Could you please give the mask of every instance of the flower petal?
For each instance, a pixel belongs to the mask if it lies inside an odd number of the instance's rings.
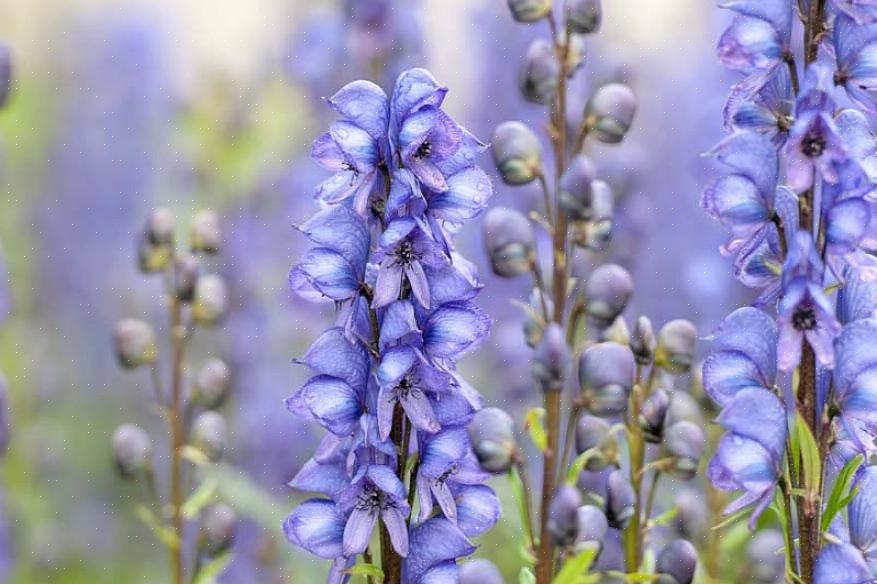
[[[337,511],[335,505],[332,501],[323,499],[311,499],[302,503],[288,516],[283,525],[284,533],[289,541],[313,554],[325,559],[334,559],[342,554],[342,539],[345,527],[344,520]]]

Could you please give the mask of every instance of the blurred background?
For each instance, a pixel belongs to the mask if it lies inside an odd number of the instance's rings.
[[[546,112],[519,97],[518,68],[530,40],[545,33],[543,24],[525,28],[512,22],[504,0],[143,0],[0,0],[0,40],[12,49],[14,86],[8,107],[0,113],[0,312],[0,368],[8,380],[11,443],[1,468],[0,583],[157,583],[166,580],[165,555],[132,510],[141,491],[115,478],[109,440],[115,425],[132,420],[153,431],[161,453],[162,421],[150,410],[149,372],[121,372],[111,351],[113,322],[129,315],[165,326],[160,283],[136,270],[136,242],[150,208],[169,205],[184,226],[194,210],[209,207],[221,213],[225,245],[212,267],[226,277],[231,291],[230,316],[221,327],[195,339],[195,359],[209,352],[227,359],[233,371],[233,398],[225,408],[230,430],[230,461],[238,470],[239,490],[229,495],[247,521],[237,529],[234,562],[219,582],[268,584],[318,581],[327,567],[283,542],[278,526],[298,495],[285,486],[314,444],[317,432],[288,414],[282,403],[304,376],[291,362],[333,317],[293,299],[286,289],[286,272],[307,243],[291,227],[313,213],[312,189],[325,174],[309,160],[309,145],[333,117],[320,100],[348,81],[367,76],[390,88],[397,72],[414,65],[428,67],[450,90],[445,109],[486,142],[496,124],[515,118],[543,128]],[[611,256],[631,269],[637,284],[632,313],[650,315],[656,324],[684,316],[708,331],[742,294],[717,251],[722,235],[697,206],[708,165],[700,155],[721,137],[720,110],[730,83],[714,60],[714,44],[725,16],[704,0],[615,0],[605,3],[603,32],[587,39],[585,65],[570,102],[582,108],[591,85],[622,79],[636,90],[640,106],[633,130],[622,146],[599,145],[590,150],[618,196],[618,229]],[[510,300],[527,298],[527,283],[491,278],[481,247],[480,225],[471,225],[462,236],[461,251],[480,265],[487,285],[479,300],[495,320],[493,337],[463,369],[488,400],[521,410],[535,404],[519,313]],[[482,543],[481,554],[501,559],[497,551],[516,544],[517,520],[509,515]],[[539,203],[537,190],[505,188],[497,178],[493,204],[529,208]],[[510,580],[518,568],[513,557],[503,567]],[[481,163],[495,177],[489,154]]]

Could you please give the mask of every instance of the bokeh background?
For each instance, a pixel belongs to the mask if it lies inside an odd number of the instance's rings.
[[[226,409],[231,429],[231,462],[239,469],[240,491],[231,494],[247,522],[238,530],[235,561],[221,583],[309,583],[318,581],[326,566],[286,545],[278,527],[297,495],[284,486],[307,456],[316,434],[287,413],[281,400],[292,393],[304,375],[291,362],[332,316],[294,300],[286,290],[286,272],[306,243],[291,227],[313,213],[312,190],[324,173],[309,160],[309,144],[332,117],[320,100],[348,81],[367,76],[389,87],[400,69],[426,65],[451,90],[445,109],[485,141],[498,122],[519,118],[541,128],[545,110],[525,103],[517,90],[518,65],[530,40],[545,30],[513,24],[503,0],[27,0],[0,0],[0,40],[12,47],[15,83],[9,107],[0,112],[0,286],[8,286],[8,311],[0,328],[0,368],[8,379],[12,442],[1,468],[0,581],[20,583],[148,583],[165,581],[164,554],[132,512],[140,490],[114,477],[108,440],[116,424],[135,420],[162,435],[160,421],[149,408],[149,374],[120,372],[111,351],[111,328],[116,319],[131,315],[164,324],[159,283],[136,270],[135,241],[151,207],[169,205],[184,225],[194,210],[209,206],[224,217],[225,246],[214,267],[227,277],[232,293],[231,315],[221,328],[196,340],[196,356],[210,351],[229,360],[235,376],[234,397]],[[571,102],[582,108],[590,85],[623,79],[635,89],[641,103],[634,127],[623,146],[597,146],[590,151],[619,196],[618,229],[612,257],[630,268],[638,285],[631,312],[649,314],[657,324],[685,316],[707,331],[742,295],[718,253],[719,228],[698,209],[699,191],[710,169],[701,155],[721,136],[720,111],[729,83],[714,60],[714,44],[726,17],[704,0],[614,0],[605,2],[604,30],[587,40],[585,65]],[[487,399],[519,411],[536,403],[514,298],[527,298],[527,283],[496,280],[486,272],[479,225],[471,225],[462,237],[462,252],[481,266],[487,286],[479,300],[495,320],[493,338],[463,368]],[[517,521],[509,514],[478,551],[500,561],[510,579],[516,568],[515,555],[501,552],[516,544]],[[497,180],[494,204],[526,208],[538,203],[536,190],[506,188]],[[482,165],[495,175],[488,155]]]

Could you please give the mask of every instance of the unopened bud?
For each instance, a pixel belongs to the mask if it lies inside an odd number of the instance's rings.
[[[478,558],[461,563],[459,567],[459,584],[504,584],[501,573],[493,563],[486,559],[481,558]]]
[[[516,21],[528,23],[538,21],[548,16],[551,11],[551,0],[508,0],[508,5],[513,17]]]
[[[190,245],[193,253],[203,252],[209,254],[214,254],[219,251],[221,244],[221,228],[219,216],[213,210],[201,210],[194,215],[191,226]]]
[[[206,508],[203,512],[201,520],[201,547],[210,556],[217,556],[229,548],[233,542],[235,530],[238,520],[237,515],[231,507],[224,503],[214,503]]]
[[[610,186],[605,181],[595,180],[591,185],[591,198],[590,219],[573,221],[570,226],[572,242],[579,246],[594,251],[604,251],[611,241],[614,225],[614,195]]]
[[[532,372],[535,379],[539,382],[543,392],[560,392],[563,388],[564,382],[571,363],[571,353],[566,341],[563,329],[556,323],[550,323],[545,329],[543,336],[534,353]]]
[[[635,366],[632,353],[628,347],[616,343],[606,342],[591,346],[582,353],[579,363],[579,380],[581,392],[590,411],[597,416],[615,415],[624,411],[634,382]]]
[[[0,43],[0,108],[5,107],[8,101],[12,86],[12,56],[10,47],[4,43]]]
[[[195,291],[200,269],[199,263],[195,257],[188,253],[182,252],[175,255],[174,259],[173,280],[175,296],[180,302],[189,303],[194,299]]]
[[[705,438],[703,430],[694,423],[687,421],[680,421],[667,428],[665,433],[663,447],[666,454],[672,461],[670,473],[683,480],[689,480],[694,477],[705,449]]]
[[[225,451],[227,442],[227,424],[225,418],[217,412],[210,410],[201,413],[196,417],[192,425],[192,444],[213,462],[221,459]]]
[[[534,348],[538,345],[542,338],[546,324],[544,318],[543,301],[549,316],[553,313],[554,307],[553,302],[549,296],[536,288],[531,292],[529,305],[531,310],[526,316],[523,327],[525,337],[525,341],[529,347]]]
[[[603,264],[594,269],[588,278],[585,286],[586,312],[599,328],[609,326],[625,309],[633,293],[634,285],[630,274],[623,268],[615,264]]]
[[[660,584],[689,584],[693,581],[697,563],[697,553],[693,545],[688,541],[679,539],[672,542],[665,547],[658,556],[655,569],[660,578],[656,581]]]
[[[116,324],[114,332],[114,344],[118,360],[123,368],[130,369],[153,363],[157,355],[156,337],[152,327],[144,321],[136,319],[123,319]]]
[[[151,465],[152,443],[147,433],[140,427],[134,424],[123,424],[115,430],[112,440],[112,449],[116,468],[122,478],[129,479],[134,478],[142,474]]]
[[[599,340],[605,342],[613,342],[624,345],[629,345],[630,341],[630,333],[625,318],[622,316],[618,316],[610,326],[600,331]]]
[[[524,98],[534,103],[547,104],[552,100],[556,92],[561,67],[557,61],[553,45],[544,39],[537,39],[531,43],[525,57],[520,77],[520,86]]]
[[[529,183],[542,175],[542,148],[538,138],[528,126],[518,121],[507,121],[497,126],[494,131],[491,142],[493,158],[496,166],[504,182],[510,185],[521,185]]]
[[[216,324],[225,316],[228,306],[228,292],[225,282],[219,275],[209,274],[198,278],[195,291],[195,295],[192,313],[195,320],[203,324]]]
[[[575,220],[592,219],[592,185],[596,176],[596,167],[590,158],[584,155],[577,155],[572,160],[559,181],[559,196],[558,203],[570,219]]]
[[[578,455],[590,450],[592,454],[586,461],[584,468],[590,471],[600,471],[609,464],[614,464],[617,459],[617,442],[611,434],[611,426],[606,420],[589,414],[583,414],[576,423],[575,434],[575,446]]]
[[[502,473],[508,471],[513,461],[517,448],[514,431],[514,423],[511,417],[504,410],[494,407],[488,407],[477,412],[469,423],[468,430],[473,450],[482,468],[490,473]]]
[[[695,344],[697,336],[697,328],[688,320],[678,319],[669,322],[663,326],[658,335],[655,357],[655,365],[673,374],[683,374],[690,370],[692,363]]]
[[[766,529],[756,533],[751,539],[746,551],[750,574],[753,584],[774,584],[781,581],[785,570],[785,557],[783,553],[776,553],[784,548],[785,544],[782,532],[774,529]]]
[[[608,522],[603,511],[595,506],[589,505],[585,505],[578,508],[576,518],[577,526],[574,544],[574,552],[580,553],[591,550],[598,554],[602,547],[602,543],[605,539],[608,531]]]
[[[610,526],[619,529],[625,529],[635,511],[635,506],[636,496],[633,488],[631,484],[621,471],[616,470],[610,473],[607,483],[607,502],[606,500],[607,518]]]
[[[531,272],[535,259],[535,239],[531,222],[520,212],[509,208],[495,207],[488,211],[484,220],[484,234],[487,250],[493,271],[499,276],[509,278]]]
[[[575,540],[577,524],[577,512],[582,503],[582,497],[580,491],[575,487],[564,484],[557,488],[550,502],[547,528],[556,546],[564,547],[571,544]]]
[[[586,113],[586,119],[592,132],[598,140],[607,143],[618,143],[623,139],[630,128],[636,109],[636,99],[632,90],[626,85],[619,83],[610,83],[599,88],[592,96],[587,106]]]
[[[160,207],[153,210],[147,221],[146,233],[149,243],[156,246],[172,246],[175,238],[176,223],[176,219],[173,213],[169,208],[164,207]]]
[[[648,442],[657,444],[662,441],[664,434],[665,422],[670,402],[669,394],[659,387],[647,399],[642,406],[639,417],[639,423],[642,430],[644,439]]]
[[[676,505],[677,513],[673,520],[673,525],[678,533],[688,540],[700,539],[709,527],[709,512],[706,500],[706,496],[697,489],[688,487],[681,490],[676,497]],[[770,581],[763,584],[774,583]]]
[[[651,361],[654,355],[656,344],[656,340],[651,321],[647,316],[641,316],[636,320],[630,341],[630,346],[636,360],[641,365],[648,365]]]
[[[600,28],[602,17],[601,0],[566,0],[566,20],[568,29],[573,33],[586,34],[597,32]]]
[[[214,409],[220,406],[228,396],[231,384],[231,375],[229,367],[222,359],[212,358],[203,365],[196,377],[196,393],[195,398],[199,404],[208,409]]]

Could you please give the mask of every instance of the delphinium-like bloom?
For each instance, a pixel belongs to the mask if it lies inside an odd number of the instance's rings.
[[[323,333],[300,360],[315,374],[286,404],[293,413],[318,422],[328,431],[314,456],[290,483],[295,488],[324,495],[301,504],[283,526],[290,541],[334,563],[328,581],[345,581],[344,571],[366,552],[374,529],[385,533],[393,549],[382,546],[381,566],[388,580],[413,584],[455,578],[456,560],[475,551],[470,539],[491,527],[500,514],[496,496],[481,483],[488,477],[479,467],[465,427],[480,405],[480,396],[456,372],[456,362],[479,345],[488,333],[489,318],[471,302],[481,286],[472,265],[454,251],[453,236],[465,222],[480,213],[490,195],[490,183],[473,162],[484,146],[440,109],[447,92],[426,70],[414,68],[400,75],[390,100],[377,85],[364,81],[351,82],[328,101],[343,118],[315,142],[314,157],[337,174],[317,190],[325,209],[299,228],[315,245],[289,273],[292,289],[307,299],[331,301],[341,308],[336,326]],[[417,499],[419,514],[413,517],[409,502]]]

